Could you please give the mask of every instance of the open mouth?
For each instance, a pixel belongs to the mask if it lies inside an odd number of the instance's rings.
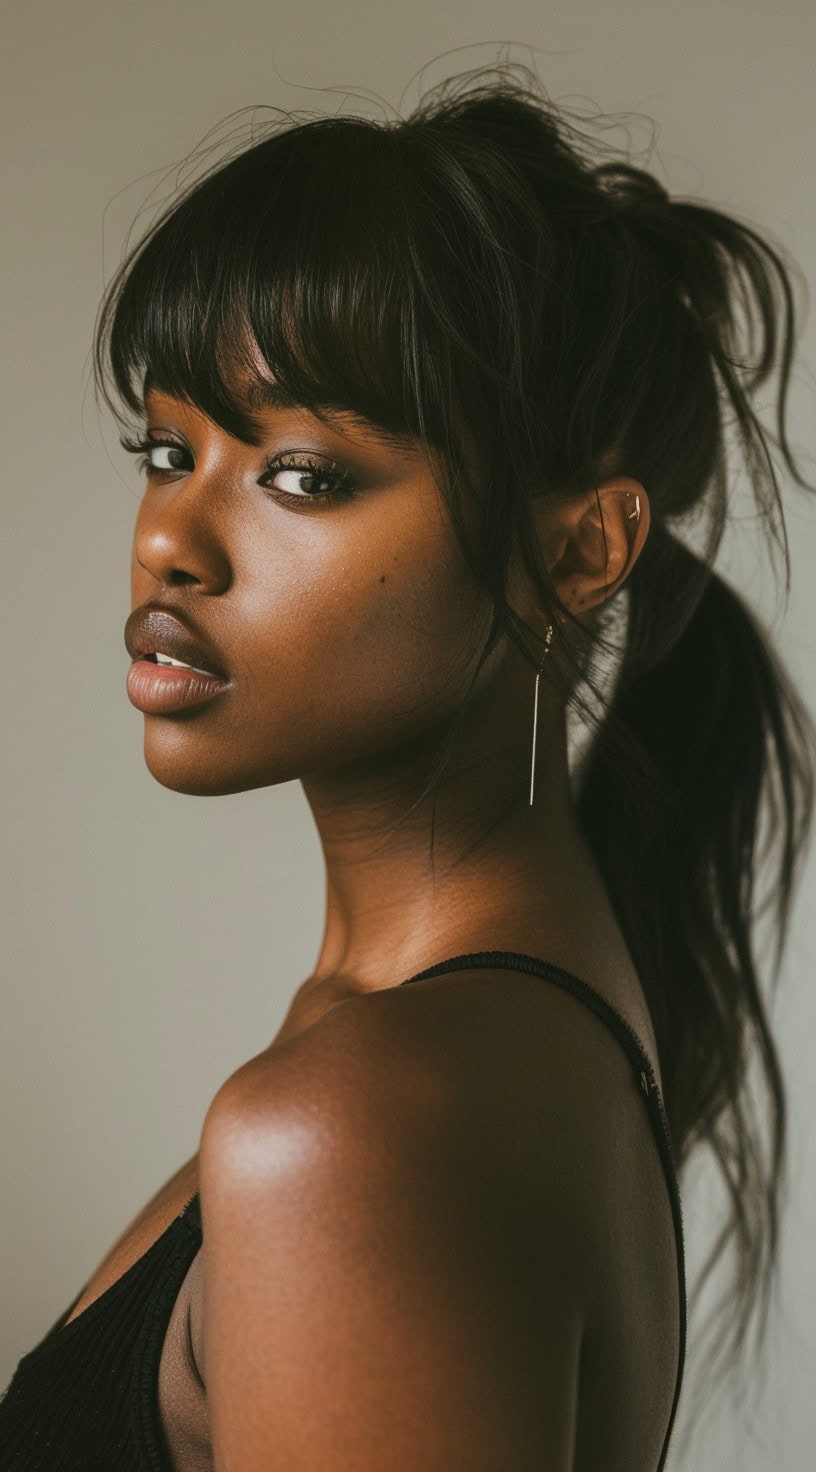
[[[141,655],[142,659],[162,667],[168,667],[189,670],[209,678],[221,679],[216,675],[212,671],[190,665],[184,662],[159,653],[154,652]]]
[[[178,714],[190,708],[207,705],[229,690],[231,681],[211,672],[154,652],[147,652],[133,658],[127,677],[126,687],[130,702],[145,714],[166,715]]]

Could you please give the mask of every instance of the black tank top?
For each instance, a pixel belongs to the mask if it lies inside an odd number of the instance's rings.
[[[0,1472],[171,1472],[175,1472],[160,1420],[158,1393],[159,1364],[168,1323],[184,1277],[202,1241],[199,1199],[197,1193],[141,1258],[70,1323],[66,1322],[81,1297],[81,1291],[45,1337],[20,1361],[0,1405]],[[589,1007],[612,1032],[629,1058],[654,1131],[670,1197],[676,1242],[680,1319],[679,1359],[673,1402],[657,1472],[663,1471],[677,1407],[685,1361],[687,1307],[681,1204],[667,1121],[658,1082],[638,1036],[616,1009],[587,984],[552,963],[517,952],[485,951],[455,956],[425,969],[402,984],[465,968],[513,969],[539,976],[558,985]]]

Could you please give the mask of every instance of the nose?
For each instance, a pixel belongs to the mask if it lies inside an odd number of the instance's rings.
[[[135,585],[144,586],[143,580],[146,576],[161,585],[175,585],[193,582],[210,592],[223,591],[229,580],[229,565],[223,541],[213,520],[211,497],[209,512],[204,498],[202,480],[192,471],[181,486],[166,488],[164,498],[161,491],[144,502],[138,514],[133,541],[132,574]]]

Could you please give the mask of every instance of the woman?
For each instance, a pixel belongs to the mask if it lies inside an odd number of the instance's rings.
[[[777,253],[746,226],[705,205],[671,199],[650,174],[619,161],[600,162],[528,74],[502,68],[443,86],[403,122],[327,117],[276,128],[216,166],[173,202],[121,267],[103,302],[95,356],[100,383],[147,475],[134,535],[127,695],[145,718],[145,761],[166,788],[211,797],[301,778],[326,854],[327,904],[323,944],[276,1037],[222,1084],[205,1114],[198,1153],[153,1198],[45,1339],[22,1360],[0,1410],[4,1467],[285,1471],[649,1472],[664,1465],[682,1381],[687,1304],[677,1172],[697,1143],[714,1149],[732,1196],[739,1276],[737,1343],[770,1278],[784,1150],[784,1088],[749,940],[760,798],[782,790],[773,809],[780,941],[812,810],[813,726],[749,607],[711,568],[727,515],[726,408],[734,410],[758,503],[772,517],[779,489],[751,397],[779,361],[778,442],[799,485],[783,422],[794,329],[789,279]],[[767,1078],[773,1152],[763,1161],[744,1094],[750,1044]],[[591,731],[579,772],[568,764],[567,710]],[[693,553],[676,533],[704,524],[704,554]],[[621,661],[609,696],[598,671],[610,654]]]

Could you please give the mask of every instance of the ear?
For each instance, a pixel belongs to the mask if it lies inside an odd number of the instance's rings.
[[[618,477],[606,481],[580,497],[562,501],[548,497],[540,497],[532,504],[545,560],[557,594],[572,613],[580,615],[611,597],[626,579],[642,550],[650,526],[650,509],[648,497],[641,483],[626,477]]]

